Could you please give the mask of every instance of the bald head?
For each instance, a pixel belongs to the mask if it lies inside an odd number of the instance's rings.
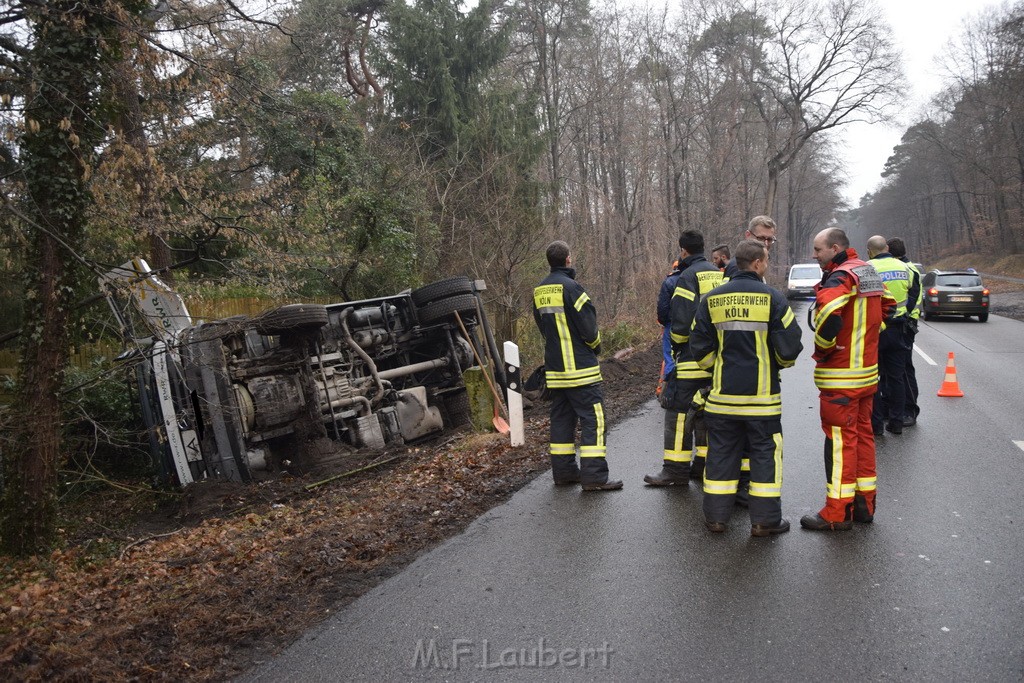
[[[879,254],[888,251],[888,246],[885,238],[879,235],[876,235],[869,238],[867,242],[867,247],[870,258]]]
[[[849,240],[845,232],[838,228],[828,228],[818,233],[814,239],[813,244],[813,249],[814,257],[824,270],[834,257],[839,253],[849,248]]]

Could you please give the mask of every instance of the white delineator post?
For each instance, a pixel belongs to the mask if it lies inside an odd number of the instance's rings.
[[[516,447],[524,445],[524,427],[522,389],[519,350],[517,345],[510,341],[505,341],[503,350],[506,364],[506,371],[508,387],[508,405],[511,447]]]

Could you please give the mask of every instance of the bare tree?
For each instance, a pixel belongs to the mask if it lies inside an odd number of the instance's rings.
[[[766,213],[773,213],[780,174],[790,167],[811,137],[841,125],[859,121],[872,123],[885,120],[896,102],[902,78],[898,53],[893,46],[889,28],[882,21],[878,9],[868,0],[805,0],[774,8],[766,20],[770,36],[763,44],[764,60],[759,69],[753,73],[752,94],[769,136],[767,163],[768,182],[764,205]]]

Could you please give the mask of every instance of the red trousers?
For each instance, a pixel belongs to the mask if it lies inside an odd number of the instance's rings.
[[[861,496],[866,500],[868,513],[874,515],[877,480],[874,437],[871,422],[874,386],[867,389],[847,390],[821,390],[820,395],[820,411],[822,427],[825,434],[824,456],[826,477],[826,504],[819,513],[823,519],[834,523],[852,519],[854,496]]]

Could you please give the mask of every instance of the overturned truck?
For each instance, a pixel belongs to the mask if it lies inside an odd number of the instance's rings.
[[[139,258],[109,272],[99,279],[130,348],[121,358],[136,361],[136,377],[153,458],[164,480],[182,485],[205,479],[249,481],[261,473],[289,469],[303,454],[305,446],[328,437],[349,447],[374,449],[413,441],[469,422],[469,401],[462,373],[485,358],[503,386],[502,365],[479,297],[485,283],[464,277],[451,278],[392,296],[326,305],[292,303],[260,314],[194,323],[181,297],[159,280]]]

